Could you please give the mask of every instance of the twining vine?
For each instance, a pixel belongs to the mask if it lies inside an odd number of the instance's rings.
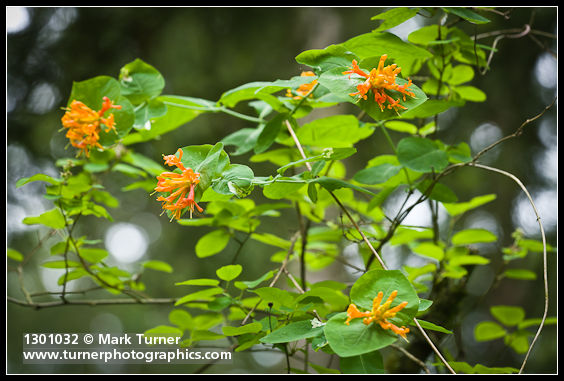
[[[556,250],[547,244],[542,220],[528,190],[514,174],[478,162],[486,152],[522,134],[525,127],[537,120],[555,105],[556,99],[509,134],[473,155],[465,142],[449,145],[439,140],[439,114],[453,107],[462,107],[468,102],[483,102],[488,95],[471,84],[474,74],[487,75],[500,40],[529,37],[544,50],[548,48],[538,38],[555,39],[552,34],[533,28],[534,17],[521,29],[508,29],[478,34],[478,29],[491,21],[484,14],[510,20],[512,12],[489,8],[395,8],[372,17],[383,22],[376,30],[328,47],[301,52],[295,60],[310,69],[290,79],[249,83],[224,92],[218,101],[178,95],[163,95],[165,76],[140,58],[122,67],[117,78],[102,76],[74,83],[61,119],[62,129],[77,157],[57,160],[61,177],[38,174],[17,181],[18,188],[36,180],[47,184],[45,197],[53,201],[54,208],[37,216],[25,217],[24,224],[48,226],[49,230],[26,256],[9,247],[9,271],[15,271],[23,300],[8,294],[10,304],[37,309],[82,305],[162,305],[171,307],[168,324],[146,329],[146,335],[176,335],[183,338],[182,347],[195,347],[209,341],[224,340],[232,351],[251,351],[258,344],[285,353],[287,372],[299,371],[289,361],[303,352],[303,372],[380,373],[387,371],[382,350],[389,347],[397,351],[423,372],[478,373],[522,373],[544,325],[557,323],[548,313],[547,253]],[[497,241],[496,235],[484,229],[465,229],[450,233],[447,241],[440,238],[438,218],[440,204],[453,219],[496,198],[487,194],[462,203],[441,180],[464,166],[508,176],[526,194],[540,228],[542,242],[526,238],[517,230],[513,246],[503,249],[505,264],[522,259],[530,252],[543,252],[544,311],[541,320],[526,319],[520,306],[495,306],[490,309],[496,321],[480,322],[473,333],[477,342],[505,338],[507,345],[524,357],[520,368],[471,365],[445,352],[434,338],[455,333],[436,320],[447,302],[436,296],[450,286],[467,280],[472,267],[489,264],[489,259],[478,254],[472,245]],[[174,272],[175,268],[157,257],[139,264],[138,272],[127,271],[107,263],[108,252],[87,236],[75,237],[75,228],[86,215],[113,220],[108,210],[120,202],[104,188],[99,175],[116,172],[136,179],[122,191],[141,189],[161,204],[163,217],[186,228],[205,225],[211,230],[199,238],[192,252],[201,260],[220,254],[232,239],[239,247],[216,271],[216,277],[188,279],[174,286],[198,288],[179,297],[150,298],[141,279],[144,271]],[[187,127],[197,115],[222,113],[257,125],[237,131],[212,144],[180,146],[156,159],[135,152],[135,144],[167,137],[166,132]],[[29,292],[23,279],[24,266],[49,245],[49,257],[41,266],[64,271],[58,281],[61,291]],[[280,264],[253,280],[247,280],[239,257],[250,239],[278,249],[270,261]],[[379,130],[394,153],[374,156],[362,170],[347,178],[343,161],[357,153],[355,144]],[[427,261],[421,268],[390,269],[380,254],[386,245],[404,245]],[[334,281],[308,282],[308,272],[321,270],[336,261],[360,274],[352,284]],[[277,217],[287,208],[295,212],[298,227],[289,238],[260,230],[261,219]],[[413,31],[405,42],[387,30],[418,15],[438,21]],[[431,228],[416,228],[402,224],[415,207],[427,201],[431,209]],[[250,166],[232,162],[233,157],[252,152],[251,162],[268,161],[277,167],[275,172],[258,177]],[[362,257],[364,268],[349,263],[338,251],[347,243],[366,247],[370,255]],[[344,104],[359,110],[356,115],[338,114],[305,122],[299,120],[315,111]],[[406,193],[399,209],[392,218],[381,209],[388,196],[400,189]],[[309,349],[340,359],[336,369],[309,362]],[[526,269],[503,272],[500,277],[529,280],[537,276]],[[105,289],[113,298],[87,299],[86,293]],[[89,287],[69,292],[70,282],[89,279]],[[270,202],[257,205],[250,196],[259,189]],[[234,109],[244,102],[257,113],[253,116]],[[333,221],[324,214],[336,205],[340,216]],[[421,339],[426,348],[417,356],[414,341]],[[298,264],[299,277],[288,269],[292,260]],[[473,36],[466,33],[460,24],[473,25]],[[395,143],[388,131],[406,135]],[[491,47],[477,42],[495,36]],[[282,274],[289,280],[287,287],[279,285]],[[59,300],[35,301],[46,296],[56,296]],[[539,323],[534,335],[526,329]]]

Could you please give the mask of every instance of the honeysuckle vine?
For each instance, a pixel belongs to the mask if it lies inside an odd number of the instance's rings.
[[[216,101],[180,95],[164,95],[165,78],[156,68],[138,58],[120,68],[118,77],[100,76],[73,84],[61,121],[70,157],[58,161],[59,177],[40,174],[18,180],[17,188],[38,180],[46,184],[44,196],[53,202],[53,209],[24,219],[24,224],[44,226],[50,229],[27,255],[8,248],[22,298],[7,294],[9,304],[36,309],[83,305],[94,306],[144,305],[170,309],[167,324],[147,328],[146,333],[182,336],[182,347],[194,347],[219,339],[231,351],[252,351],[255,346],[284,353],[286,372],[311,370],[356,373],[385,371],[382,348],[392,347],[418,371],[460,373],[523,372],[544,326],[556,320],[548,316],[549,304],[547,257],[550,251],[541,218],[529,191],[513,173],[480,162],[484,153],[523,134],[524,128],[539,119],[555,105],[556,99],[513,131],[473,155],[468,144],[441,142],[438,115],[451,108],[485,101],[487,94],[471,84],[476,72],[483,75],[493,72],[492,59],[500,40],[535,36],[553,38],[533,29],[532,20],[521,30],[509,29],[478,34],[479,25],[489,23],[492,14],[508,20],[509,13],[492,9],[444,8],[393,8],[374,17],[384,21],[378,29],[321,49],[306,50],[295,57],[302,66],[291,79],[251,82],[223,92]],[[456,317],[459,300],[452,301],[474,266],[486,266],[491,261],[469,245],[497,241],[496,235],[484,229],[460,229],[444,232],[438,222],[438,205],[443,204],[452,221],[466,211],[494,200],[495,194],[483,195],[462,203],[442,180],[463,168],[481,170],[511,178],[527,196],[540,229],[541,242],[518,238],[502,259],[507,262],[522,259],[529,250],[542,251],[544,311],[535,334],[523,330],[537,323],[534,319],[521,319],[518,333],[533,338],[527,347],[510,346],[524,357],[519,369],[474,366],[443,354],[441,335],[459,334],[432,310],[445,307]],[[167,226],[177,225],[193,235],[195,225],[206,231],[183,249],[184,260],[208,261],[213,255],[220,265],[213,273],[173,282],[180,297],[153,297],[143,272],[155,271],[187,277],[185,269],[165,262],[158,253],[126,270],[108,260],[110,255],[91,234],[80,236],[75,228],[89,216],[114,222],[109,210],[120,203],[103,185],[107,174],[133,179],[121,191],[143,190]],[[221,113],[245,122],[245,126],[210,144],[190,145],[189,130],[168,151],[146,156],[137,151],[136,144],[168,139],[167,132],[182,128],[204,113]],[[24,280],[24,266],[44,251],[50,252],[41,267],[60,270],[59,290],[30,291]],[[380,132],[391,154],[376,153],[363,168],[349,176],[344,161],[357,153],[358,143]],[[403,264],[391,269],[381,255],[384,245],[405,245],[410,252],[425,259],[425,264],[414,269]],[[268,268],[255,277],[249,269],[246,254],[251,241],[273,248]],[[417,29],[404,41],[386,30],[417,15],[437,16],[438,22]],[[336,262],[351,269],[351,282],[343,282],[309,275]],[[423,201],[431,205],[431,226],[420,229],[403,222]],[[404,190],[396,215],[387,215],[381,204],[396,190]],[[310,362],[310,350],[340,359],[336,369]],[[283,215],[295,218],[295,226],[266,228],[261,222]],[[331,113],[316,115],[315,110],[345,105],[355,110],[348,114]],[[362,264],[354,263],[342,254],[347,244],[357,249]],[[493,310],[501,323],[508,322],[498,311],[521,311],[517,305]],[[252,164],[260,162],[272,164],[276,169],[262,174]],[[459,26],[462,22],[475,25],[473,39]],[[92,291],[106,291],[116,297],[87,298]],[[476,42],[494,36],[493,47]],[[84,286],[73,290],[67,285],[79,280]],[[476,341],[492,340],[475,331]],[[270,255],[266,250],[255,250],[251,255]],[[245,154],[253,154],[247,163],[241,161]],[[521,279],[536,277],[528,270]],[[419,355],[414,344],[425,344]],[[500,326],[495,334],[500,338],[505,331]]]

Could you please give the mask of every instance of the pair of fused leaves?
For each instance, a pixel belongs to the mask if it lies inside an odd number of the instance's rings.
[[[93,110],[101,109],[103,97],[107,97],[115,104],[122,107],[118,110],[111,110],[115,118],[115,125],[116,131],[100,131],[100,144],[105,147],[111,146],[117,141],[126,137],[132,128],[141,129],[148,129],[152,118],[161,116],[166,113],[166,105],[156,99],[164,87],[164,78],[155,68],[139,59],[138,59],[122,67],[118,80],[109,76],[99,76],[80,82],[74,82],[69,96],[68,105],[74,100],[80,101]]]

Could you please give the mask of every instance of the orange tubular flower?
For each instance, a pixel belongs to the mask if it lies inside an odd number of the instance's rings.
[[[389,329],[400,336],[407,341],[406,334],[410,331],[409,328],[403,327],[398,327],[386,319],[392,318],[408,304],[406,300],[395,307],[390,308],[391,303],[397,295],[397,290],[394,290],[384,304],[380,305],[383,298],[383,292],[380,291],[377,296],[373,300],[373,306],[371,311],[360,312],[355,304],[350,304],[347,310],[347,317],[345,324],[350,325],[350,320],[357,318],[363,318],[363,322],[366,326],[373,322],[379,324],[382,329],[387,330]]]
[[[382,54],[378,67],[371,70],[369,74],[360,69],[356,60],[352,60],[352,67],[341,74],[349,74],[349,80],[351,74],[357,74],[365,78],[365,82],[357,85],[357,92],[348,94],[351,96],[361,95],[359,96],[367,101],[367,94],[370,89],[373,91],[375,100],[383,113],[385,107],[384,102],[388,102],[387,109],[393,109],[397,112],[400,109],[406,109],[406,107],[399,104],[400,98],[395,100],[384,91],[387,90],[393,90],[403,94],[403,101],[405,101],[407,96],[416,97],[413,92],[407,90],[412,83],[411,79],[408,79],[408,84],[400,85],[395,82],[397,75],[401,72],[401,68],[395,64],[389,65],[384,67],[384,63],[388,56]]]
[[[102,149],[104,148],[98,142],[102,124],[106,127],[105,132],[112,130],[115,132],[115,126],[114,115],[110,114],[108,117],[104,118],[104,113],[111,108],[117,109],[121,109],[121,105],[113,105],[112,101],[107,97],[103,97],[103,103],[102,108],[98,111],[94,111],[80,101],[73,100],[68,108],[65,108],[66,112],[61,120],[63,127],[68,129],[66,136],[73,146],[80,149],[79,154],[83,153],[89,158],[90,150],[95,147]]]
[[[164,172],[157,176],[158,182],[157,186],[154,188],[155,192],[169,192],[169,196],[159,196],[156,201],[163,201],[163,213],[167,210],[171,211],[172,215],[171,219],[180,219],[182,212],[185,208],[189,208],[191,219],[195,206],[200,213],[204,211],[195,201],[195,188],[199,181],[200,173],[192,171],[192,168],[186,168],[181,161],[183,154],[182,148],[177,150],[179,156],[171,155],[163,156],[165,163],[170,166],[176,166],[182,173],[172,172]]]
[[[292,91],[289,89],[287,89],[286,97],[291,97],[296,100],[299,100],[306,96],[314,87],[318,82],[317,80],[313,80],[312,82],[300,85],[300,86],[294,91],[300,95],[294,96],[293,97]],[[316,74],[311,71],[306,71],[301,73],[300,77],[316,76],[314,75]],[[313,93],[308,96],[313,97]]]

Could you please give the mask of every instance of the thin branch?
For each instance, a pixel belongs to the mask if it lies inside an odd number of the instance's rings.
[[[380,263],[383,269],[389,270],[366,236],[352,217],[347,209],[333,192],[328,191],[331,196],[347,216],[371,251]],[[416,318],[413,318],[414,323],[418,328],[425,339],[439,358],[449,370],[451,373],[456,374],[455,372],[445,359],[421,326],[420,325]],[[302,147],[288,120],[286,120],[285,123],[293,139],[295,144],[303,158],[305,159],[306,157]],[[311,166],[306,162],[309,170],[311,171]]]
[[[7,295],[7,301],[22,306],[37,309],[53,307],[79,305],[93,306],[104,305],[128,305],[137,304],[141,305],[160,304],[173,304],[179,299],[175,298],[165,298],[133,299],[126,298],[106,299],[80,300],[64,300],[49,302],[32,302],[24,301]]]
[[[510,173],[499,169],[476,163],[472,163],[468,165],[499,173],[510,178],[517,183],[526,195],[532,207],[539,225],[543,244],[543,269],[544,291],[544,297],[545,301],[544,306],[544,310],[540,325],[529,347],[522,364],[519,373],[522,373],[532,349],[542,330],[548,313],[549,301],[547,271],[547,250],[546,239],[544,230],[539,213],[530,194],[524,185],[517,177]]]
[[[504,137],[486,147],[479,152],[473,157],[472,162],[476,162],[481,156],[492,149],[496,146],[510,139],[517,137],[521,135],[525,126],[531,123],[536,120],[542,116],[555,104],[556,96],[551,103],[543,109],[544,110],[535,116],[524,121],[517,129],[513,134]]]
[[[297,240],[300,235],[299,231],[292,236],[290,246],[283,261],[274,278],[270,283],[268,287],[273,287],[286,267],[289,260],[290,255],[293,253],[295,244]],[[258,306],[262,301],[261,298],[255,305],[247,314],[243,320],[242,319],[241,325],[245,325],[246,323]]]
[[[411,360],[419,365],[425,372],[425,373],[430,374],[429,370],[423,361],[419,359],[409,352],[404,348],[400,346],[395,344],[391,344],[390,346],[395,349],[401,352],[407,357]]]

